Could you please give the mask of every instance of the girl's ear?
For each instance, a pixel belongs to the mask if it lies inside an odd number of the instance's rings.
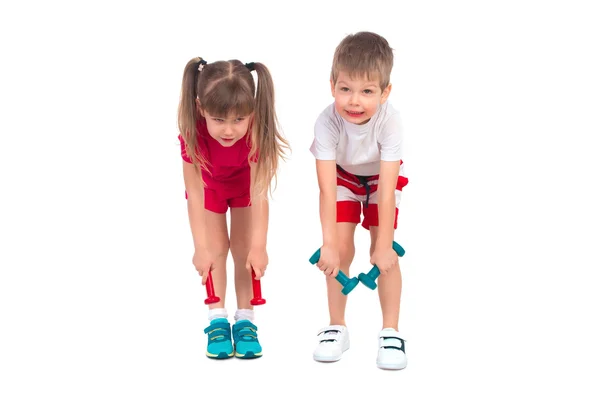
[[[204,112],[201,106],[201,104],[198,98],[196,98],[195,103],[196,103],[196,107],[199,114],[203,117],[205,117],[204,114]]]
[[[252,112],[247,116],[248,120],[248,130],[251,131],[254,129],[255,123],[255,112]]]

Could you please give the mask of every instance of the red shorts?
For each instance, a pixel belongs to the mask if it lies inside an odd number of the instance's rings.
[[[369,203],[367,208],[366,206],[360,202],[354,201],[337,201],[337,222],[348,222],[357,224],[361,222],[361,207],[364,217],[361,225],[366,229],[369,230],[371,226],[379,227],[379,222],[378,205],[376,204]],[[395,210],[394,229],[397,229],[398,208],[397,206]]]
[[[205,209],[217,213],[222,214],[227,213],[228,207],[235,208],[247,207],[250,206],[251,197],[249,192],[239,195],[227,195],[224,193],[220,193],[214,190],[205,188],[204,191],[204,197]]]
[[[378,175],[366,177],[359,177],[349,173],[338,166],[337,171],[337,222],[348,222],[357,224],[361,222],[361,210],[364,217],[361,225],[369,231],[370,226],[379,226],[378,201]],[[398,209],[401,196],[402,188],[408,184],[408,178],[399,175],[395,192],[396,205],[394,221],[394,229],[397,229]]]

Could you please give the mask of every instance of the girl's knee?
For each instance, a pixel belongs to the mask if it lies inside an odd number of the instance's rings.
[[[226,258],[230,249],[230,245],[228,240],[224,240],[224,241],[218,243],[214,243],[214,250],[217,258]]]
[[[249,249],[247,248],[249,247],[244,244],[236,244],[232,243],[230,246],[230,249],[234,263],[239,263],[241,262],[245,263],[248,253]]]

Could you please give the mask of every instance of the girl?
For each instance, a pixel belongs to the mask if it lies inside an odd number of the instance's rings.
[[[243,63],[238,60],[220,61],[209,63],[199,57],[189,60],[184,70],[178,117],[179,135],[190,226],[195,250],[192,262],[202,278],[203,286],[210,276],[221,300],[209,306],[208,318],[211,324],[204,330],[208,335],[207,356],[211,358],[256,358],[263,354],[257,336],[257,327],[253,324],[254,312],[250,301],[252,296],[251,271],[259,279],[264,276],[268,262],[266,247],[268,222],[268,205],[267,192],[271,192],[271,180],[275,178],[279,159],[289,145],[279,132],[274,103],[274,88],[269,70],[261,63]],[[235,266],[235,285],[237,305],[233,330],[228,321],[228,314],[225,308],[226,278],[226,260],[230,250]],[[230,232],[228,236],[226,214],[230,207]],[[251,71],[256,71],[258,84],[256,90]]]

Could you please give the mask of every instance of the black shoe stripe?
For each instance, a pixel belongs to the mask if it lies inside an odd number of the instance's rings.
[[[382,348],[387,349],[394,349],[399,350],[403,352],[404,352],[403,348],[398,347],[394,346],[382,346]]]
[[[393,346],[381,346],[384,348],[394,348],[400,350],[405,353],[405,340],[401,338],[395,337],[380,337],[383,339],[393,339],[400,340],[401,342],[401,347]]]

